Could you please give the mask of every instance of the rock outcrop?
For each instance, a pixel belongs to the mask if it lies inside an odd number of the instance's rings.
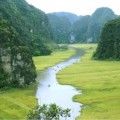
[[[20,86],[24,86],[31,83],[31,82],[35,82],[36,73],[35,71],[35,67],[33,63],[32,56],[30,53],[30,52],[29,48],[21,44],[18,38],[17,37],[17,33],[16,35],[15,31],[6,20],[0,19],[0,88],[7,86],[15,86],[13,87]]]

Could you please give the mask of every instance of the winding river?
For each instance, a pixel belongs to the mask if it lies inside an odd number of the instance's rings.
[[[57,80],[56,75],[58,72],[66,67],[79,61],[80,59],[80,55],[82,55],[78,52],[76,52],[76,54],[69,59],[54,66],[48,68],[43,71],[40,71],[39,70],[37,79],[39,82],[38,88],[36,94],[36,98],[38,99],[38,103],[39,105],[55,103],[59,106],[65,109],[67,108],[71,109],[71,117],[66,120],[75,120],[75,119],[80,113],[81,108],[82,104],[75,102],[72,101],[73,96],[77,94],[81,94],[81,91],[76,90],[74,87],[67,85],[60,85]],[[76,51],[78,51],[77,49]],[[62,120],[62,118],[60,119]]]

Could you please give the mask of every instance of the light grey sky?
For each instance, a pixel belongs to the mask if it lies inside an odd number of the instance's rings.
[[[115,13],[115,14],[120,15],[120,0],[25,0],[30,4],[31,4],[36,7],[40,9],[46,13],[57,12],[65,11],[66,12],[70,12],[74,13],[78,15],[91,15],[97,8],[102,7],[108,7],[112,9]]]

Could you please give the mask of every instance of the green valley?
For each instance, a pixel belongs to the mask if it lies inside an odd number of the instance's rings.
[[[95,7],[92,14],[81,15],[77,15],[68,11],[49,12],[43,11],[28,1],[35,1],[33,0],[0,0],[0,120],[26,120],[32,120],[32,118],[39,120],[61,120],[62,115],[65,119],[70,116],[70,120],[120,120],[120,16],[116,14],[116,10],[114,14],[113,8],[105,7],[106,6]],[[36,0],[35,4],[42,5],[41,1]],[[82,9],[76,7],[79,13]],[[46,3],[45,4],[50,6],[52,2],[51,0],[50,4]],[[82,6],[86,7],[86,4]]]
[[[96,48],[96,45],[92,44],[85,45],[83,44],[79,45],[79,44],[74,45],[70,45],[73,47],[83,49],[85,50],[85,55],[81,57],[81,61],[68,67],[59,72],[57,76],[60,83],[63,84],[68,84],[74,86],[78,89],[82,90],[82,95],[78,95],[74,96],[73,100],[77,102],[83,103],[81,116],[77,117],[77,120],[94,119],[107,119],[111,120],[118,119],[120,116],[119,117],[120,108],[119,101],[120,97],[119,93],[120,89],[120,82],[119,77],[120,77],[119,73],[120,71],[119,66],[120,68],[120,63],[117,61],[103,61],[95,60],[91,59],[92,55]],[[28,111],[30,109],[36,104],[35,95],[36,85],[35,85],[22,89],[18,88],[18,89],[15,88],[6,90],[2,90],[0,96],[1,101],[2,101],[0,105],[1,112],[0,113],[1,119],[5,118],[6,114],[8,119],[18,118],[22,119],[25,118]],[[37,70],[42,70],[47,67],[55,64],[66,59],[76,52],[75,51],[71,49],[70,50],[58,52],[54,52],[51,56],[36,57],[32,58],[34,59]],[[51,61],[44,63],[44,61],[47,61],[48,59]],[[58,57],[62,55],[64,57]],[[19,111],[21,113],[18,115]],[[15,114],[15,116],[12,115]]]

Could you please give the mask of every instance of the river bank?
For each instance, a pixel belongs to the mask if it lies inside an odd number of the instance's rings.
[[[49,67],[43,71],[38,71],[37,76],[38,74],[37,80],[39,85],[37,90],[36,97],[38,100],[38,104],[41,105],[45,104],[49,105],[50,104],[54,104],[54,103],[58,105],[58,106],[63,108],[66,109],[68,108],[71,109],[70,113],[70,117],[65,120],[75,120],[75,119],[80,113],[82,104],[75,102],[74,103],[72,99],[74,95],[81,94],[81,91],[76,90],[75,88],[69,85],[61,85],[59,84],[57,78],[56,80],[56,75],[60,70],[64,69],[69,66],[76,63],[76,62],[80,61],[80,58],[83,53],[83,50],[72,48],[75,49],[75,54],[73,55],[68,59],[55,65],[56,66]],[[62,120],[62,118],[60,119]]]
[[[71,85],[83,91],[83,94],[74,96],[73,100],[77,102],[79,102],[83,104],[83,108],[82,109],[81,114],[78,118],[77,116],[77,120],[96,120],[94,119],[101,120],[107,120],[105,119],[112,120],[116,120],[120,119],[120,93],[120,67],[120,62],[118,61],[100,61],[92,60],[91,57],[96,48],[96,45],[90,44],[86,45],[72,45],[77,48],[81,48],[85,50],[86,54],[82,57],[81,61],[66,68],[60,71],[57,76],[58,79],[61,84],[66,84]]]

